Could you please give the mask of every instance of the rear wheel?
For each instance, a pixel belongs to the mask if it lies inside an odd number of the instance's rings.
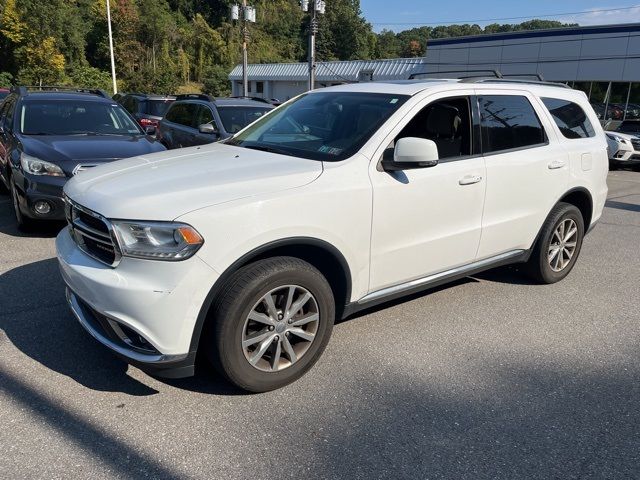
[[[326,279],[315,267],[299,259],[290,257],[277,257],[259,261],[244,267],[234,274],[223,288],[213,308],[212,326],[206,346],[208,357],[216,368],[232,383],[248,391],[262,392],[279,388],[296,380],[309,370],[321,355],[330,337],[334,321],[335,309],[332,291]]]
[[[567,276],[575,264],[580,252],[584,235],[584,221],[580,210],[573,205],[565,203],[558,203],[549,215],[544,225],[537,243],[527,264],[527,270],[530,276],[539,282],[548,284],[558,282]]]

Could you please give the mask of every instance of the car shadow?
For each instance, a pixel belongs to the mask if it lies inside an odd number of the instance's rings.
[[[0,275],[0,296],[2,303],[0,314],[0,329],[4,331],[10,342],[23,353],[47,368],[69,377],[91,390],[121,392],[136,396],[154,395],[157,391],[127,374],[128,364],[117,357],[91,337],[74,318],[67,305],[65,298],[64,285],[59,273],[56,259],[47,259],[15,268]],[[173,380],[157,379],[178,388],[221,395],[235,395],[243,392],[233,388],[214,373],[212,369],[199,366],[196,376],[188,379]]]

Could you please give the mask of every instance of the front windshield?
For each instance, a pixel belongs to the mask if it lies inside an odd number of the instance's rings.
[[[303,96],[291,103],[285,105],[259,120],[237,135],[228,140],[229,144],[311,159],[327,161],[336,161],[343,160],[355,154],[374,133],[409,97],[404,95],[344,92],[314,92]]]
[[[144,134],[119,104],[98,102],[72,100],[33,100],[25,102],[22,106],[20,117],[20,133],[27,135],[126,135],[132,136]]]
[[[248,125],[255,121],[271,110],[269,107],[255,107],[233,106],[227,107],[218,107],[218,111],[225,129],[229,133],[234,134],[238,132]]]
[[[640,133],[640,122],[622,122],[618,128],[617,129],[618,132],[635,133]]]

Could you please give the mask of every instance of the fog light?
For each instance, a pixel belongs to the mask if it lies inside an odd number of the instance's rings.
[[[39,214],[45,215],[51,212],[51,206],[48,202],[44,201],[37,201],[34,206],[34,210]]]

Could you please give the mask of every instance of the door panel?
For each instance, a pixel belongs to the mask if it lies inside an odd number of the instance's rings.
[[[370,292],[423,277],[473,262],[475,258],[481,235],[481,222],[485,190],[485,175],[484,158],[474,156],[471,117],[454,120],[455,129],[465,128],[467,137],[462,138],[447,131],[448,113],[463,98],[470,102],[467,92],[461,92],[454,100],[441,95],[429,97],[418,104],[384,142],[394,141],[403,136],[418,136],[435,140],[442,160],[435,167],[392,172],[379,171],[377,160],[371,163],[370,174],[373,190],[373,212],[371,246]],[[426,136],[419,135],[416,123],[424,125],[429,132]],[[466,155],[453,157],[451,151],[461,148]],[[436,117],[431,116],[431,112],[437,112]]]
[[[376,171],[372,177],[374,197],[371,256],[371,282],[370,287],[372,291],[470,263],[475,259],[480,238],[482,210],[486,183],[482,180],[464,185],[464,180],[473,177],[485,177],[484,161],[481,157],[464,160],[442,163],[434,167],[391,173]]]
[[[563,194],[567,187],[569,179],[569,170],[567,154],[548,118],[537,99],[525,92],[509,92],[509,96],[525,97],[531,105],[546,133],[546,143],[540,143],[536,146],[485,154],[487,187],[482,224],[482,237],[478,253],[480,259],[516,249],[527,249],[531,247],[546,217],[558,198]],[[531,128],[525,118],[517,117],[520,113],[508,110],[508,105],[495,103],[495,112],[490,113],[500,122],[505,122],[526,130],[520,137],[529,138],[532,143],[535,135],[525,129]],[[481,117],[483,117],[483,99],[492,96],[504,96],[504,92],[478,91]],[[487,148],[487,142],[483,142],[483,148]]]

